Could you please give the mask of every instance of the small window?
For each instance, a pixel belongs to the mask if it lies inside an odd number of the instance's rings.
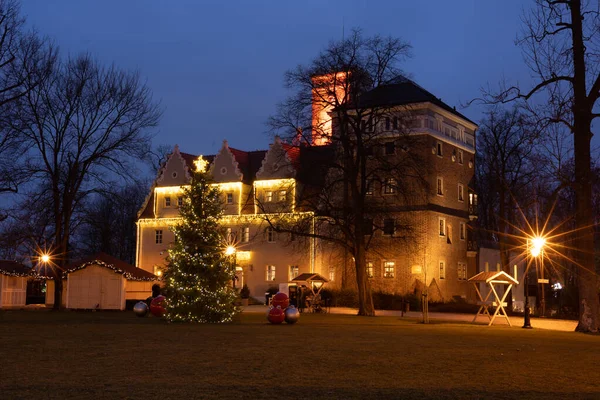
[[[386,235],[393,236],[395,232],[395,220],[393,219],[384,219],[383,234],[384,235]]]
[[[229,205],[233,204],[233,193],[227,193],[226,196],[226,203]]]
[[[274,281],[276,276],[276,266],[274,265],[267,265],[266,270],[266,280],[269,281]]]
[[[395,262],[393,261],[385,261],[384,264],[384,278],[394,278],[395,276]]]
[[[177,201],[178,207],[181,207],[183,204],[183,197],[177,197]]]
[[[367,277],[369,278],[373,278],[374,274],[374,271],[373,262],[367,261],[366,265],[366,269]]]
[[[437,194],[438,196],[442,196],[444,195],[443,184],[443,178],[441,177],[437,177]]]
[[[329,280],[331,281],[335,281],[335,267],[331,266],[329,268]]]
[[[439,142],[438,140],[437,145],[437,155],[440,157],[444,156],[443,155],[443,151],[442,142]]]
[[[234,240],[234,236],[232,232],[232,228],[226,228],[226,239],[228,243],[232,243]]]
[[[299,266],[295,265],[293,265],[289,267],[289,279],[290,281],[295,278],[299,275]]]
[[[267,241],[271,243],[275,242],[275,232],[273,228],[272,227],[268,227],[267,230]]]
[[[458,162],[459,164],[463,164],[464,163],[463,152],[462,150],[458,150]]]
[[[278,194],[278,201],[281,202],[285,202],[287,198],[287,191],[285,190],[280,190]]]
[[[165,207],[171,207],[171,198],[170,196],[166,196],[165,199]]]
[[[394,155],[395,153],[395,143],[393,142],[386,142],[385,145],[385,154],[388,155]]]
[[[373,219],[369,218],[364,218],[363,221],[363,227],[364,235],[372,235],[373,231]]]
[[[445,262],[443,261],[439,261],[439,278],[440,280],[444,280],[445,278]]]
[[[266,191],[265,194],[265,202],[272,202],[273,200],[273,192],[271,191]]]
[[[477,194],[471,193],[469,193],[469,205],[473,206],[477,206]]]
[[[163,230],[156,230],[155,233],[155,243],[158,244],[162,244],[163,242]]]
[[[439,218],[439,236],[446,236],[446,220],[443,218]]]
[[[463,184],[458,183],[458,201],[460,202],[464,202],[464,188]]]
[[[467,267],[466,263],[460,262],[459,261],[457,270],[458,280],[464,281],[467,280]]]
[[[373,194],[373,183],[374,183],[372,179],[370,179],[366,181],[366,190],[365,195],[368,196],[372,196]]]
[[[383,189],[383,193],[387,195],[396,193],[396,186],[397,184],[395,179],[393,178],[387,178],[384,183]]]
[[[460,222],[460,230],[459,234],[460,240],[462,240],[464,241],[466,237],[466,225],[464,222]]]
[[[248,227],[243,227],[242,230],[242,242],[247,243],[249,242],[250,234],[250,228]]]

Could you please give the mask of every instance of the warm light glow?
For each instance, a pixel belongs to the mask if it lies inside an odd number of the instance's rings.
[[[50,256],[47,254],[43,254],[42,256],[41,254],[40,260],[44,263],[48,263],[50,260]]]
[[[202,155],[200,155],[194,162],[197,171],[200,172],[205,172],[207,167],[209,163],[207,160],[204,160]]]
[[[236,254],[237,260],[240,261],[249,261],[251,258],[251,251],[237,251]]]
[[[285,186],[291,186],[295,183],[295,179],[293,178],[283,178],[279,179],[259,180],[254,181],[254,185],[257,187],[267,188],[271,188],[280,187],[285,188]]]
[[[187,185],[183,185],[185,186],[171,186],[155,187],[155,193],[158,194],[177,194],[183,192],[184,188],[188,188],[191,186]]]
[[[225,251],[225,255],[230,256],[235,254],[236,252],[236,248],[233,246],[227,246],[226,250]]]
[[[160,270],[159,269],[156,273],[156,275],[160,277],[162,275],[162,271]]]
[[[546,239],[542,237],[534,237],[531,241],[532,246],[531,246],[530,250],[531,256],[535,257],[539,256],[543,249],[545,245],[546,241]]]

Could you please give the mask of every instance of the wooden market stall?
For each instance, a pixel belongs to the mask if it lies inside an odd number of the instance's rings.
[[[84,260],[73,263],[61,274],[63,279],[63,295],[64,307],[72,309],[86,309],[125,310],[126,300],[144,300],[151,295],[151,286],[158,281],[158,277],[140,268],[136,267],[103,253],[99,253],[94,256]],[[46,305],[53,304],[54,293],[53,286],[49,284],[46,295]]]
[[[31,269],[20,263],[14,261],[4,260],[0,260],[0,308],[15,307],[21,307],[26,305],[27,287],[27,281],[31,274]]]
[[[312,295],[309,299],[306,305],[310,311],[315,312],[320,312],[325,311],[321,300],[320,293],[325,283],[329,282],[329,280],[319,274],[315,273],[303,273],[291,280],[291,284],[292,283],[303,286],[309,289]],[[301,308],[303,308],[304,304],[301,304]]]
[[[474,323],[479,315],[483,315],[487,316],[489,320],[488,326],[493,324],[495,319],[499,315],[505,318],[509,326],[512,326],[505,309],[507,305],[505,301],[511,290],[514,285],[518,285],[518,281],[504,271],[484,271],[475,275],[468,280],[474,285],[478,299],[477,305],[480,305],[478,311],[473,320]],[[480,288],[481,284],[485,285],[488,289],[486,296],[482,296]],[[507,285],[501,298],[498,293],[499,285]],[[493,315],[490,314],[489,307],[497,307]],[[490,298],[493,293],[494,298],[492,301]]]

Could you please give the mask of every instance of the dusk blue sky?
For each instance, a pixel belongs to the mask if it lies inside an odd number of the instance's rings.
[[[270,141],[265,122],[275,110],[276,104],[287,96],[283,83],[283,72],[313,58],[330,40],[342,38],[342,28],[360,27],[366,35],[380,34],[401,37],[413,46],[413,56],[403,67],[415,81],[453,107],[479,95],[480,86],[497,83],[503,76],[513,82],[529,84],[529,73],[523,64],[520,49],[513,44],[518,31],[523,7],[529,8],[534,2],[526,0],[330,1],[288,1],[114,0],[92,1],[70,0],[24,0],[22,7],[29,24],[55,41],[64,55],[88,51],[104,63],[114,63],[123,68],[138,70],[164,108],[164,114],[154,140],[155,144],[179,144],[182,151],[199,154],[216,153],[223,139],[228,139],[231,146],[246,150],[265,149]],[[481,106],[461,110],[470,118],[477,121],[481,118]]]

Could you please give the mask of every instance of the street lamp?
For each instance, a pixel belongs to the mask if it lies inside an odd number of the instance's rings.
[[[50,260],[50,255],[46,254],[42,254],[39,258],[41,259],[39,260],[45,264],[47,264]]]
[[[530,313],[529,300],[528,285],[529,287],[528,271],[529,263],[525,270],[524,282],[525,286],[524,291],[525,295],[524,314],[524,323],[523,328],[531,329],[532,327],[530,321]],[[529,240],[529,252],[531,257],[537,262],[538,256],[543,253],[543,249],[546,243],[546,239],[542,237],[537,236]]]
[[[237,249],[232,245],[230,245],[226,247],[224,254],[229,257],[232,263],[231,268],[233,269],[235,268],[237,263],[237,259],[236,254],[237,256]],[[232,280],[234,290],[236,287],[236,281],[237,277],[235,274]]]

